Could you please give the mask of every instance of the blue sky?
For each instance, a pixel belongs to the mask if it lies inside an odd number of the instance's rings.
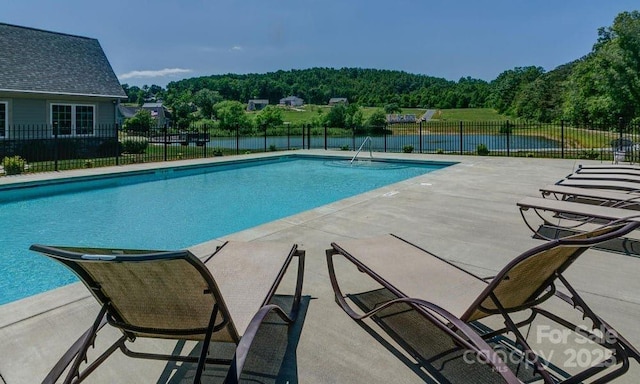
[[[598,28],[611,26],[617,13],[640,8],[637,0],[395,0],[391,1],[371,0],[129,0],[90,1],[84,0],[0,0],[0,22],[96,38],[100,42],[121,82],[133,85],[155,84],[165,86],[168,82],[191,77],[230,73],[256,73],[316,67],[355,67],[398,70],[455,80],[468,76],[491,81],[505,70],[520,66],[541,66],[547,71],[587,54],[596,40]]]

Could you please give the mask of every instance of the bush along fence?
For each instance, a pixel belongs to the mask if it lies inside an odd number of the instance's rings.
[[[348,129],[286,124],[282,126],[264,129],[239,127],[229,130],[197,126],[182,130],[165,127],[154,128],[147,131],[125,131],[116,125],[99,126],[88,129],[67,129],[64,136],[52,125],[9,126],[0,131],[0,161],[5,175],[27,172],[39,172],[126,164],[212,157],[216,156],[298,149],[358,150],[364,143],[366,151],[473,155],[599,159],[603,161],[621,160],[633,162],[637,161],[640,145],[640,124],[619,124],[612,126],[594,124],[574,125],[563,122],[553,124],[516,121],[479,122],[457,121],[431,121],[415,123],[390,124],[379,127],[362,127]]]

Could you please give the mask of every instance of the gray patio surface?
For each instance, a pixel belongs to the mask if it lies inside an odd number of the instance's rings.
[[[309,383],[414,383],[430,382],[425,371],[379,327],[369,320],[363,326],[350,319],[335,303],[327,272],[325,252],[332,241],[394,233],[460,266],[483,276],[491,276],[516,255],[542,242],[533,238],[521,218],[515,202],[526,196],[539,196],[538,188],[555,182],[575,169],[577,164],[600,163],[574,160],[373,153],[377,157],[459,161],[456,165],[231,235],[192,247],[196,255],[205,256],[224,240],[296,242],[306,253],[303,310],[298,322],[290,331],[275,322],[266,326],[257,342],[255,355],[248,368],[255,367],[254,382]],[[0,375],[6,384],[39,383],[66,349],[89,325],[98,311],[96,303],[83,286],[78,283],[0,307]],[[640,258],[590,250],[571,267],[568,276],[589,304],[637,347],[640,347],[640,278]],[[117,351],[110,360],[90,377],[89,383],[138,383],[179,382],[191,374],[187,366],[178,369],[165,362],[150,362],[127,358]],[[366,287],[368,283],[356,270],[344,268],[342,278],[348,287]],[[61,177],[72,173],[54,173],[0,178],[0,183]],[[630,372],[615,382],[638,383],[640,370],[633,362]],[[219,382],[226,366],[206,370],[206,382]],[[150,164],[116,169],[125,170],[164,166],[174,166],[188,162],[176,162],[168,164]],[[352,152],[294,151],[294,153],[348,155]],[[97,174],[111,169],[87,169],[72,174]],[[292,285],[294,273],[290,273],[283,287],[284,295]],[[170,350],[176,346],[153,342],[152,348]],[[214,162],[219,158],[193,162]],[[429,291],[422,298],[429,300]],[[116,332],[106,332],[111,338]]]

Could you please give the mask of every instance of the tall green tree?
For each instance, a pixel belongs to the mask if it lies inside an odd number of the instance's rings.
[[[214,105],[222,100],[222,96],[217,91],[213,91],[207,88],[204,88],[199,90],[194,94],[193,99],[194,104],[198,107],[201,117],[208,119],[212,119],[214,112]]]
[[[247,134],[251,133],[253,127],[248,117],[245,112],[245,104],[236,101],[226,100],[215,104],[214,111],[218,119],[219,124],[219,128],[229,130],[235,130],[237,126],[242,134]]]
[[[489,96],[489,105],[496,109],[500,113],[513,113],[514,102],[519,94],[526,86],[534,81],[545,72],[542,67],[528,66],[530,67],[517,67],[511,70],[503,71],[495,80],[491,82],[491,92]]]
[[[614,112],[627,121],[640,116],[640,10],[631,12],[624,12],[618,15],[610,28],[600,28],[599,33],[599,39],[594,48],[598,70],[606,81],[606,92],[614,106]]]
[[[611,27],[598,29],[598,38],[591,53],[583,58],[576,66],[570,77],[565,100],[564,113],[566,119],[579,123],[584,123],[592,121],[608,123],[611,128],[617,128],[619,117],[628,122],[640,116],[640,11],[619,13]]]
[[[266,129],[283,125],[283,114],[281,109],[272,105],[268,105],[258,113],[255,118],[255,122],[256,126],[265,129]]]

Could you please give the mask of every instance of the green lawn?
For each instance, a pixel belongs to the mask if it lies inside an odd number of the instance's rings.
[[[462,121],[499,121],[508,120],[509,118],[490,108],[470,108],[466,109],[446,109],[438,110],[434,116],[434,119]]]

